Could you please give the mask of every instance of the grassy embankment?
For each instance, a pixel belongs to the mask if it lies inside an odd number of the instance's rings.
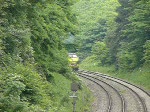
[[[60,108],[59,107],[63,107],[64,109],[62,110],[62,108],[61,109],[61,110],[58,109],[60,112],[71,112],[73,109],[73,98],[68,97],[73,95],[73,92],[71,90],[71,85],[72,81],[69,80],[63,76],[59,74],[55,74],[54,77],[54,81],[58,83],[55,83],[52,88],[54,89],[51,91],[55,91],[56,95],[54,99],[56,103],[55,107],[56,107]],[[91,105],[90,107],[93,97],[92,99],[91,92],[85,87],[86,86],[82,84],[81,87],[81,89],[77,91],[77,97],[78,97],[76,101],[77,101],[76,104],[76,111],[78,112],[82,112],[86,111],[89,112],[91,108],[90,109]],[[77,78],[77,82],[81,84],[81,83]]]
[[[30,66],[24,66],[20,64],[17,65],[13,67],[14,68],[9,67],[5,70],[1,68],[0,69],[0,86],[1,84],[0,91],[1,91],[0,96],[0,112],[2,111],[13,112],[72,112],[73,108],[72,101],[73,103],[73,99],[68,96],[72,95],[71,87],[72,80],[77,81],[75,82],[81,83],[79,79],[72,73],[67,77],[57,73],[52,73],[51,80],[49,81],[45,80],[45,79],[42,75],[37,73],[35,69]],[[85,112],[85,111],[89,112],[90,110],[90,106],[92,101],[92,97],[90,92],[82,83],[80,91],[79,89],[78,91],[78,95],[77,104],[76,108],[77,112]]]
[[[149,91],[150,91],[150,69],[149,65],[141,67],[142,68],[136,69],[130,72],[124,71],[116,71],[114,67],[112,66],[98,66],[97,63],[89,58],[85,59],[80,65],[80,69],[82,69],[92,71],[103,73],[119,78],[123,79],[134,84],[139,86]]]

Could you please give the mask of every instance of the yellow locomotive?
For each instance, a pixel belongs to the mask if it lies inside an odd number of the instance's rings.
[[[78,70],[79,68],[79,63],[78,65],[79,61],[79,57],[75,54],[77,53],[69,53],[69,59],[70,67],[74,70]]]

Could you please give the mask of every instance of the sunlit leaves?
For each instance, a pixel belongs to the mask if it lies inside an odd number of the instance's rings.
[[[81,47],[80,52],[88,54],[90,54],[91,49],[95,42],[99,41],[103,41],[103,40],[106,36],[106,35],[110,37],[112,35],[109,33],[113,31],[110,31],[115,28],[113,26],[115,22],[114,20],[117,15],[116,11],[115,11],[119,4],[117,0],[92,0],[86,1],[88,0],[82,0],[74,5],[74,9],[75,8],[78,15],[77,14],[77,18],[79,22],[79,34],[76,39],[81,41]]]
[[[1,0],[0,3],[0,65],[0,99],[0,111],[15,112],[23,112],[48,111],[52,108],[55,109],[58,107],[52,107],[52,103],[50,97],[51,93],[50,86],[51,76],[53,72],[65,74],[64,75],[69,78],[68,74],[69,70],[66,50],[63,47],[62,40],[70,33],[75,33],[75,19],[74,15],[71,10],[71,6],[74,0],[67,0],[63,1],[59,0],[50,0],[52,1],[44,0]]]
[[[104,65],[105,64],[108,62],[108,48],[107,48],[105,43],[103,42],[97,42],[93,45],[92,49],[92,53],[96,56],[97,60],[99,63],[100,64]]]

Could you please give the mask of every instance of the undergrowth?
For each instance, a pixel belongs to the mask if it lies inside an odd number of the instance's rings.
[[[73,99],[68,96],[72,95],[71,89],[70,87],[73,80],[81,84],[81,88],[78,91],[77,108],[76,106],[77,112],[90,112],[90,104],[92,99],[90,91],[85,87],[75,75],[74,73],[70,73],[70,77],[69,78],[57,73],[51,73],[51,80],[47,81],[45,77],[37,72],[32,65],[25,66],[21,64],[17,64],[16,66],[5,69],[0,68],[0,98],[0,112],[52,112],[72,112],[73,108],[72,101],[73,103]]]

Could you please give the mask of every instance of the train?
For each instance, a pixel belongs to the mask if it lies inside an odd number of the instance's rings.
[[[77,53],[68,53],[69,57],[68,61],[69,59],[69,65],[73,70],[77,71],[79,68],[79,57],[75,54]]]

